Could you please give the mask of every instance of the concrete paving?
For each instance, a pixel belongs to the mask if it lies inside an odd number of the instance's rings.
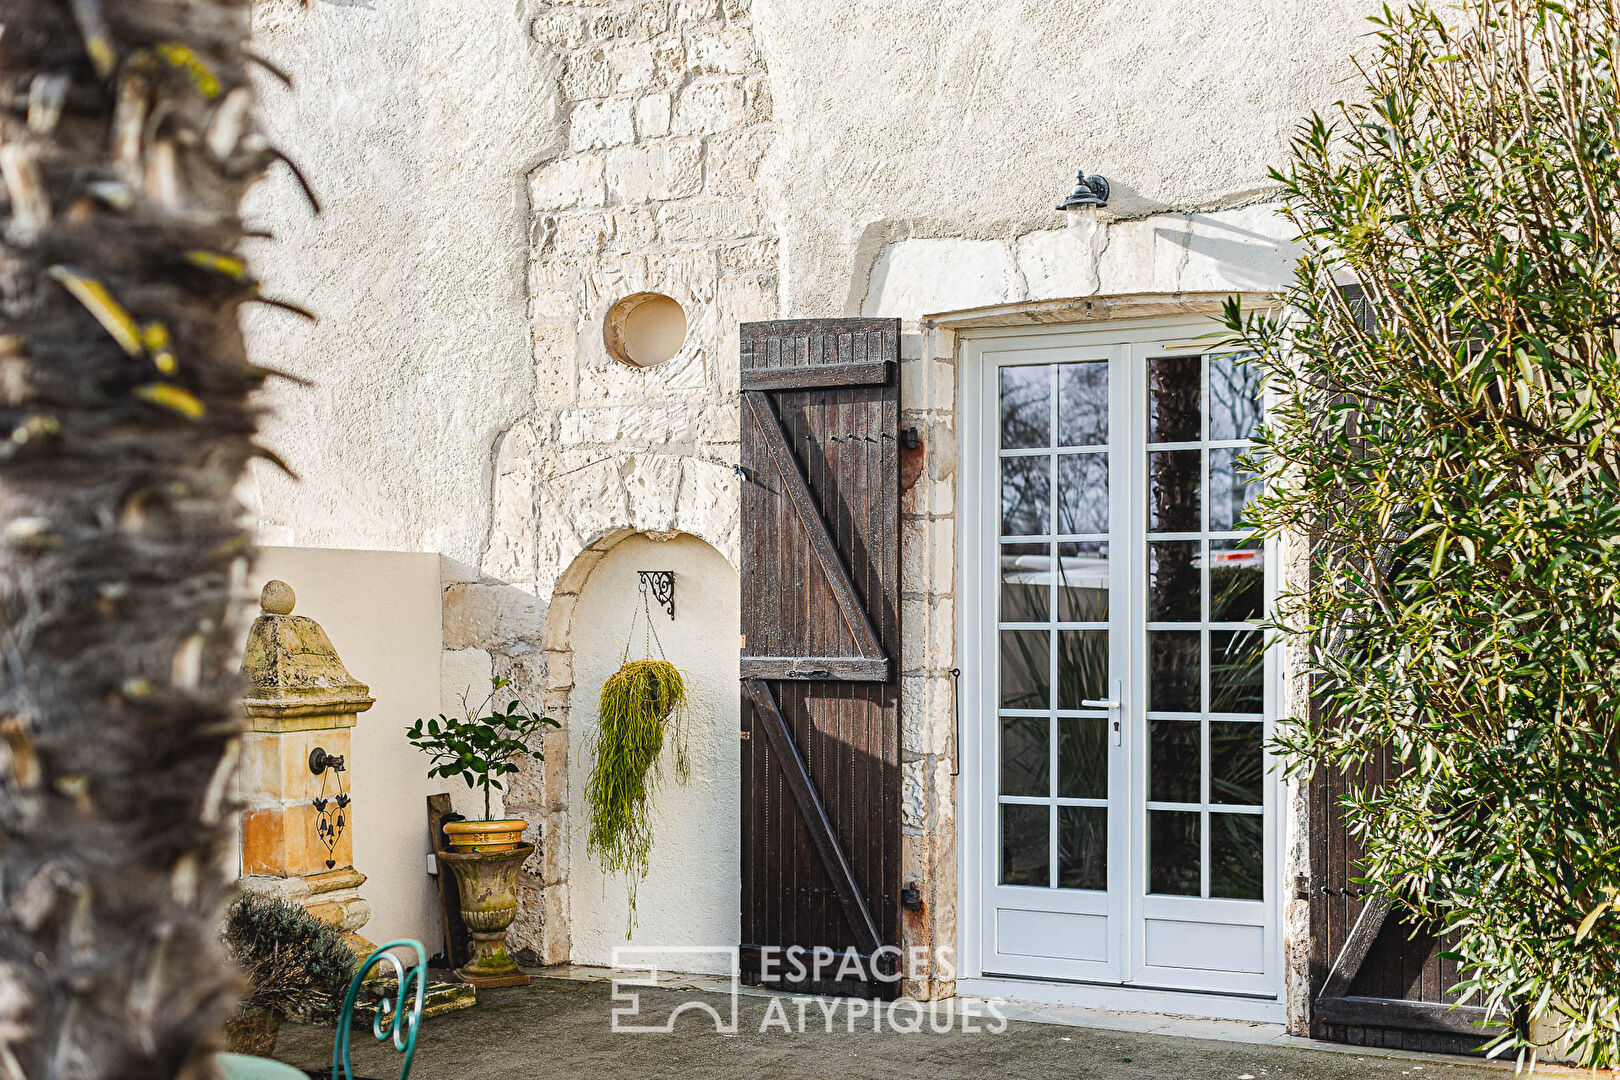
[[[609,1027],[615,1004],[608,982],[538,977],[530,987],[480,992],[477,1007],[425,1020],[413,1074],[414,1080],[612,1080],[655,1077],[838,1080],[867,1077],[901,1080],[980,1080],[984,1078],[1158,1080],[1504,1080],[1512,1075],[1501,1066],[1448,1058],[1334,1051],[1276,1041],[1249,1042],[1014,1020],[1001,1024],[980,1005],[965,1017],[960,1003],[927,1017],[906,1006],[876,1019],[859,1004],[746,992],[738,997],[737,1033],[717,1034],[713,1017],[692,1007],[676,1016],[673,1010],[688,1002],[703,1002],[728,1019],[730,996],[695,990],[638,988],[640,1022],[662,1023],[673,1015],[674,1031],[655,1034],[616,1032]],[[306,1069],[325,1068],[330,1062],[332,1030],[288,1024],[277,1043],[275,1057]],[[398,1076],[398,1055],[358,1029],[354,1032],[356,1072],[379,1080]],[[916,1034],[892,1029],[920,1026]]]

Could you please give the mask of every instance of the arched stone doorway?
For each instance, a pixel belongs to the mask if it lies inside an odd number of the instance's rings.
[[[639,615],[638,569],[674,569],[676,576],[676,618],[672,621],[656,603],[650,604],[652,626],[665,656],[686,674],[691,701],[685,720],[691,763],[690,780],[683,786],[674,777],[672,750],[666,743],[664,779],[653,800],[654,838],[650,873],[638,888],[636,944],[726,946],[736,943],[739,930],[739,809],[738,577],[720,553],[699,539],[685,534],[659,543],[639,534],[617,544],[595,567],[580,594],[572,635],[574,687],[568,727],[569,907],[570,960],[577,964],[608,965],[615,945],[625,944],[629,915],[627,888],[622,878],[607,877],[586,850],[583,793],[593,758],[589,748],[598,726],[596,703],[600,687],[619,667],[634,618],[636,627],[627,644],[631,660],[647,653],[646,619]]]
[[[514,785],[514,793],[534,791],[539,805],[514,808],[540,824],[544,839],[537,873],[524,884],[517,929],[545,963],[609,964],[613,946],[627,942],[628,896],[623,879],[606,877],[585,849],[584,785],[592,760],[589,743],[597,728],[596,702],[602,684],[621,664],[633,615],[641,606],[638,569],[674,570],[676,620],[653,602],[652,621],[665,655],[687,674],[691,706],[686,720],[693,770],[687,785],[677,783],[670,759],[654,807],[655,831],[651,873],[638,890],[638,926],[631,940],[639,944],[731,945],[738,939],[740,850],[738,634],[739,581],[733,564],[706,540],[684,532],[643,533],[624,529],[611,532],[580,550],[559,576],[544,628],[547,711],[564,726],[548,736],[542,783]],[[643,654],[646,622],[640,618],[629,650],[633,659]]]

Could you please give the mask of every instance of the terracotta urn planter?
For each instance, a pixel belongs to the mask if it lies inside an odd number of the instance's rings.
[[[457,851],[486,852],[501,852],[514,850],[521,841],[521,835],[527,824],[523,819],[473,820],[446,822],[443,826],[443,830],[450,845]]]
[[[439,860],[453,872],[459,889],[461,913],[469,934],[471,956],[467,964],[454,972],[461,980],[479,987],[498,987],[528,985],[531,977],[521,971],[506,950],[505,937],[517,911],[517,881],[522,865],[535,849],[532,843],[518,842],[503,851],[450,851],[439,854]],[[447,834],[452,824],[490,825],[483,823],[452,823],[446,826]]]

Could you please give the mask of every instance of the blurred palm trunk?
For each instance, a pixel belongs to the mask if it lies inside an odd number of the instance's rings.
[[[248,399],[262,375],[247,363],[237,312],[255,290],[238,261],[240,196],[272,156],[252,130],[246,56],[250,0],[0,0],[0,212],[0,829],[0,1078],[129,1079],[207,1075],[214,1033],[234,1002],[233,980],[217,949],[225,791],[238,731],[230,600],[251,549],[232,490],[253,450],[255,415]]]

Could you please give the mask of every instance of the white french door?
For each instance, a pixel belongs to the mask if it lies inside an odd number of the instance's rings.
[[[974,725],[972,776],[978,973],[1274,997],[1277,993],[1275,787],[1262,747],[1271,711],[1271,662],[1258,627],[1268,592],[1265,549],[1242,524],[1243,507],[1258,489],[1236,466],[1258,419],[1257,373],[1199,340],[1212,325],[1181,322],[1099,330],[1031,333],[967,340],[962,353],[972,400],[964,409],[968,454],[965,554],[966,649],[974,674],[962,721]]]

